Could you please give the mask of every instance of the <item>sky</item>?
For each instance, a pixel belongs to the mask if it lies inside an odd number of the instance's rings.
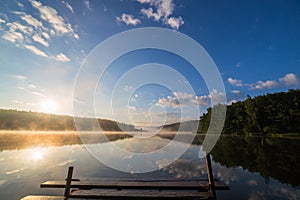
[[[213,96],[221,97],[226,104],[244,100],[248,95],[253,96],[299,88],[300,60],[300,2],[296,0],[253,1],[175,0],[60,0],[45,1],[25,0],[2,0],[0,8],[0,108],[42,112],[68,115],[93,116],[116,120],[137,125],[156,125],[199,118],[211,104]],[[207,81],[187,59],[180,57],[176,53],[160,49],[147,48],[129,51],[112,61],[103,74],[99,74],[102,62],[116,49],[127,47],[136,42],[150,40],[147,34],[136,35],[129,41],[121,41],[114,43],[100,55],[99,46],[112,37],[124,32],[148,27],[162,28],[171,31],[170,36],[177,33],[183,34],[202,46],[213,61],[219,72],[225,91],[220,91],[207,85]],[[174,40],[169,44],[178,50],[184,49],[186,55],[192,55],[196,50]]]

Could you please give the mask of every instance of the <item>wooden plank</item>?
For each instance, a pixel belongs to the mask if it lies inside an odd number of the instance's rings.
[[[160,178],[161,177],[153,178],[149,177],[144,179],[140,178],[139,179],[123,178],[98,178],[90,177],[82,179],[82,181],[89,181],[94,182],[101,181],[101,182],[105,181],[124,182],[134,181],[143,182],[154,182],[171,181],[208,181],[208,178],[190,177],[192,178],[176,178],[170,177],[164,178],[166,177]],[[80,179],[79,179],[75,179],[73,180],[80,181]],[[218,181],[218,179],[213,179],[216,181]]]
[[[107,181],[103,182],[99,181],[97,182],[77,182],[72,184],[70,188],[89,189],[144,189],[167,189],[172,190],[170,189],[179,190],[207,190],[209,185],[207,181],[170,181],[156,182],[150,181],[152,182],[138,181],[128,181],[130,182],[125,181],[119,182],[111,181]],[[63,181],[48,181],[41,184],[41,188],[65,188],[67,184]],[[215,189],[218,190],[228,190],[229,188],[227,185],[221,182],[217,181],[215,181]]]
[[[116,190],[105,190],[101,189],[101,190],[97,189],[99,190],[82,190],[72,191],[70,195],[69,194],[69,198],[76,198],[97,199],[107,199],[112,198],[123,199],[127,198],[132,199],[138,199],[142,198],[153,199],[175,199],[190,198],[205,199],[209,199],[213,198],[213,197],[212,193],[208,192],[204,192],[178,191],[162,191],[162,192],[154,190],[124,190],[120,191]]]
[[[61,196],[43,196],[29,195],[31,196],[27,196],[21,199],[22,200],[65,200],[65,197]]]

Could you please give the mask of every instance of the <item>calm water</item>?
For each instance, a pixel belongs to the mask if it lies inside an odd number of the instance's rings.
[[[69,145],[60,144],[55,143],[56,146],[47,147],[29,146],[23,147],[13,146],[14,140],[7,142],[11,145],[2,145],[0,155],[0,199],[7,200],[19,199],[27,195],[34,194],[53,194],[62,195],[63,191],[59,189],[39,189],[39,183],[49,180],[61,180],[65,179],[67,167],[71,165],[75,166],[74,177],[82,179],[101,178],[151,178],[174,177],[179,178],[202,177],[206,177],[205,159],[199,159],[198,155],[200,148],[200,143],[197,139],[181,157],[169,166],[154,172],[139,174],[135,174],[120,172],[112,169],[102,164],[98,161],[80,144],[76,144],[75,140],[64,142]],[[300,141],[284,139],[265,139],[257,137],[231,137],[227,136],[220,139],[212,152],[213,162],[213,170],[215,177],[229,184],[231,190],[217,192],[217,199],[300,199],[300,157],[299,153],[300,145]],[[136,138],[123,138],[118,140],[114,137],[114,144],[135,152],[139,151],[143,152],[162,147],[171,141],[167,138],[163,138],[157,136],[141,140]],[[106,143],[88,144],[93,148],[103,149],[111,159],[120,160],[124,159],[119,155],[115,155],[108,150]],[[3,139],[9,136],[0,137],[0,144],[8,143]],[[135,163],[134,157],[128,159]]]

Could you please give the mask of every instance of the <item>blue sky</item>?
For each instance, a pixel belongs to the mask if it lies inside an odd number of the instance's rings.
[[[202,45],[217,65],[224,83],[228,103],[245,99],[247,95],[255,96],[299,87],[300,57],[300,2],[295,0],[287,1],[226,1],[198,0],[181,1],[171,0],[139,0],[135,1],[117,0],[63,0],[44,1],[24,0],[2,0],[0,8],[0,92],[0,108],[28,110],[64,114],[72,114],[73,100],[80,104],[86,103],[73,98],[74,82],[81,66],[89,54],[97,45],[113,35],[136,28],[149,27],[160,27],[180,32],[190,37]],[[195,105],[202,114],[210,104],[211,95],[202,78],[187,61],[169,52],[151,49],[134,51],[122,56],[111,64],[95,94],[95,112],[98,117],[113,119],[136,124],[157,124],[162,120],[170,122],[197,118],[199,113],[190,111]],[[123,81],[119,89],[118,97],[113,100],[113,114],[109,107],[115,86],[125,73],[134,67],[149,63],[159,63],[171,67],[184,76],[186,80],[165,75],[168,80],[184,84],[187,80],[195,92],[179,91],[179,85],[175,90],[155,84],[144,85],[136,90],[130,84]],[[182,113],[178,106],[178,100],[183,102],[186,112]],[[92,115],[89,111],[82,110],[82,116]],[[142,79],[149,75],[145,74],[138,77]]]

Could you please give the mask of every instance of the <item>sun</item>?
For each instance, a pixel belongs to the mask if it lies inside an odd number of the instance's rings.
[[[42,112],[49,113],[53,113],[57,112],[58,106],[57,102],[54,101],[50,99],[47,100],[41,103],[41,108]]]

